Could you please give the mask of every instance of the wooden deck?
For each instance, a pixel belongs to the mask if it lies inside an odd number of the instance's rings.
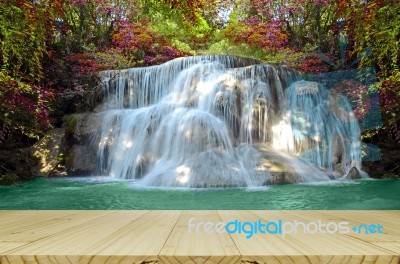
[[[165,263],[326,263],[400,263],[400,211],[222,211],[212,211],[0,211],[0,263]],[[306,234],[302,233],[287,235],[284,239],[281,235],[257,234],[247,240],[244,234],[212,233],[198,232],[188,233],[188,219],[196,217],[195,223],[202,221],[227,222],[234,220],[254,222],[260,219],[264,222],[281,220],[286,221],[301,221],[308,222],[322,220],[322,222],[334,222],[348,221],[351,226],[362,224],[382,224],[384,234],[359,234],[352,231],[347,234]]]

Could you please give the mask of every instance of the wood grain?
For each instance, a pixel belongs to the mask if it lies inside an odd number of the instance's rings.
[[[209,221],[216,223],[222,221],[217,212],[215,211],[184,211],[179,219],[177,224],[172,231],[161,251],[160,256],[163,263],[238,263],[240,259],[238,250],[231,237],[225,232],[221,234],[216,232],[208,234],[209,233],[204,232],[204,225],[199,225],[199,230],[191,229],[189,234],[188,223],[189,219],[193,219],[193,223],[197,223]]]
[[[0,211],[0,263],[148,263],[246,263],[251,264],[264,263],[400,263],[400,211],[226,211],[222,210],[214,211],[82,211]],[[189,234],[188,222],[191,218],[193,223],[206,222],[222,222],[227,223],[234,220],[253,222],[260,220],[264,222],[281,220],[310,222],[314,221],[333,222],[347,221],[352,225],[379,223],[384,226],[382,234],[360,234],[353,232],[346,234],[305,234],[301,232],[289,235],[255,234],[250,238],[246,238],[245,234],[229,234],[225,231],[220,234],[216,232],[208,234],[204,231],[204,223],[198,233],[194,228]]]

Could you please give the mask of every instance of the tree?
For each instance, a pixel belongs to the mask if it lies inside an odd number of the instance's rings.
[[[25,138],[35,138],[44,129],[50,125],[48,102],[52,97],[52,92],[41,85],[43,74],[42,59],[47,53],[47,44],[52,36],[53,28],[53,14],[57,8],[57,1],[46,1],[44,0],[34,4],[30,1],[20,0],[6,0],[0,4],[0,61],[1,65],[0,76],[0,142],[11,141],[17,142],[21,141]]]
[[[53,15],[57,7],[57,1],[44,0],[34,4],[30,1],[24,0],[6,0],[0,4],[0,39],[1,43],[0,50],[1,70],[14,78],[21,79],[29,81],[38,82],[42,76],[41,60],[47,51],[47,44],[53,33]]]

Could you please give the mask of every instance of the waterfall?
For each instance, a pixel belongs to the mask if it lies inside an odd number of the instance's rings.
[[[210,55],[179,58],[158,66],[101,72],[105,101],[99,112],[102,119],[99,134],[97,161],[99,173],[125,179],[138,179],[143,186],[188,187],[200,187],[257,186],[282,182],[296,183],[329,180],[343,177],[353,167],[360,168],[359,127],[349,105],[344,97],[329,91],[318,83],[301,81],[295,71],[285,66],[261,64],[256,61],[229,56]]]

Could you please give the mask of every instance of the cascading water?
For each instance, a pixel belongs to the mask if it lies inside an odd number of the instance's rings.
[[[146,186],[189,187],[259,186],[269,184],[321,181],[343,177],[353,167],[360,168],[359,128],[349,105],[343,96],[327,91],[322,85],[312,82],[299,81],[294,71],[284,66],[274,66],[234,57],[211,55],[182,58],[157,66],[102,72],[102,76],[106,100],[101,111],[102,123],[97,159],[100,173],[124,179],[140,179],[140,183]]]

